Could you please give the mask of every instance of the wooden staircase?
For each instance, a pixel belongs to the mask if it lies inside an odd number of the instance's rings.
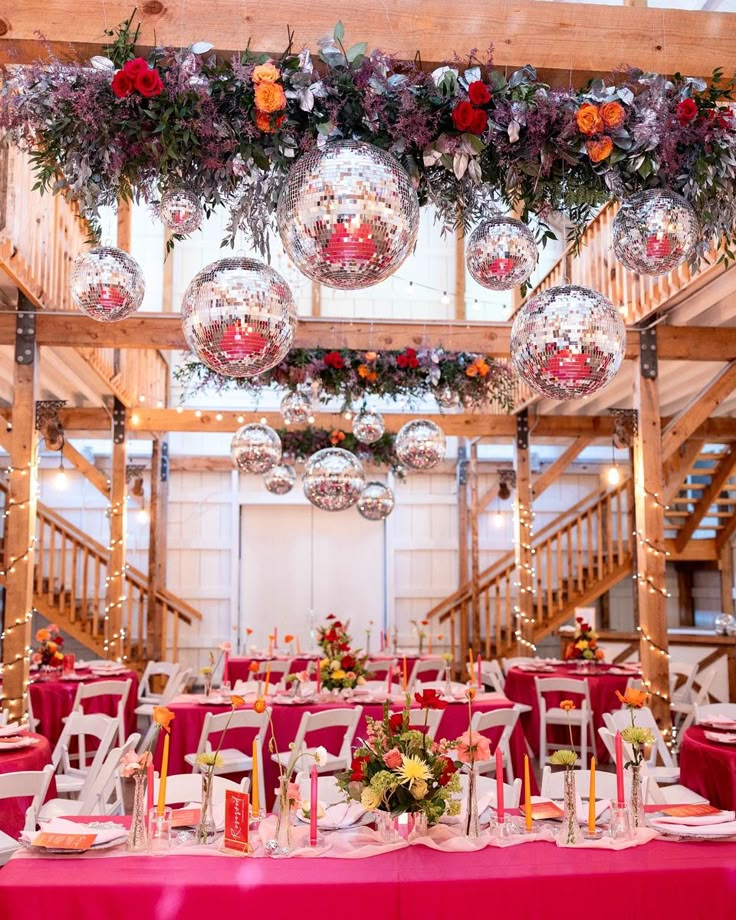
[[[163,657],[177,661],[180,626],[183,622],[188,625],[202,618],[201,613],[176,596],[165,590],[156,591],[153,600],[156,608],[149,611],[149,595],[147,578],[140,570],[127,566],[124,578],[123,639],[113,647],[106,642],[106,588],[108,575],[109,551],[48,507],[38,502],[37,507],[37,523],[34,578],[34,607],[45,617],[59,626],[65,632],[101,657],[122,657],[133,665],[147,660],[149,646],[148,631],[157,620],[163,636]],[[0,511],[4,510],[7,502],[7,486],[0,482]],[[8,611],[10,619],[15,612]]]
[[[594,493],[566,511],[535,535],[532,542],[534,558],[532,613],[534,620],[533,642],[538,642],[571,617],[576,607],[589,605],[632,572],[633,548],[632,520],[633,496],[631,482],[627,481],[612,489]],[[518,594],[514,552],[510,551],[479,575],[478,602],[480,606],[481,636],[472,635],[474,586],[469,582],[429,611],[427,618],[443,624],[448,631],[453,661],[463,660],[468,644],[480,649],[486,659],[517,654],[516,613]]]

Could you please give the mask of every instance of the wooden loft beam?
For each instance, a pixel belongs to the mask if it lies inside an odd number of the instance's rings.
[[[548,488],[552,485],[577,457],[593,440],[592,436],[581,435],[574,440],[552,464],[533,481],[531,489],[535,500]]]
[[[733,361],[721,370],[712,381],[703,388],[684,409],[667,424],[662,432],[662,461],[669,459],[684,441],[688,439],[709,417],[715,409],[732,391],[736,385],[736,361]]]
[[[675,454],[671,456],[664,466],[664,479],[663,500],[665,504],[669,504],[676,495],[699,455],[705,442],[703,438],[691,438],[681,446]]]
[[[710,481],[704,490],[690,515],[685,521],[676,538],[675,543],[677,551],[681,552],[692,537],[702,520],[722,489],[736,465],[736,444],[729,447],[713,472]]]
[[[716,533],[715,544],[716,558],[720,557],[721,552],[727,547],[731,538],[736,530],[736,511],[731,517],[726,520],[723,527]],[[695,543],[700,541],[691,541]]]

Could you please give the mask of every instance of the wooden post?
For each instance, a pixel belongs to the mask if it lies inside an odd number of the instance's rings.
[[[477,443],[475,440],[471,445],[471,454],[469,475],[470,481],[470,512],[471,534],[471,576],[472,598],[472,628],[470,642],[476,654],[481,648],[481,618],[479,580],[479,543],[478,526],[479,522],[478,497],[478,478]]]
[[[455,243],[455,291],[454,316],[455,320],[463,320],[467,319],[467,315],[465,299],[465,273],[466,269],[465,250],[465,242],[463,230],[461,226],[456,232]]]
[[[724,614],[734,615],[734,605],[733,592],[734,582],[733,559],[733,549],[730,543],[726,543],[721,550],[719,558],[719,563],[721,594],[721,609]]]
[[[33,306],[19,293],[19,310],[27,311],[17,321],[15,348],[14,379],[8,489],[5,528],[5,590],[3,628],[3,677],[2,700],[10,720],[19,720],[25,712],[29,673],[35,549],[37,474],[37,437],[35,429],[35,404],[38,392],[38,348],[36,344]]]
[[[169,487],[168,437],[154,438],[151,463],[149,549],[147,623],[148,636],[147,649],[149,659],[162,660],[165,656],[165,644],[164,640],[166,627],[161,610],[156,602],[156,592],[165,586],[166,578],[168,493]]]
[[[127,504],[126,495],[126,455],[125,406],[115,398],[113,413],[113,432],[111,482],[110,537],[107,583],[107,593],[105,646],[108,657],[122,660],[129,637],[124,637],[123,615],[125,599],[125,576]]]
[[[664,543],[664,521],[662,447],[662,437],[657,379],[656,330],[641,332],[641,353],[634,381],[634,405],[638,413],[638,430],[634,447],[634,475],[637,536],[635,540],[635,580],[638,595],[640,646],[643,680],[651,694],[649,704],[660,726],[667,735],[671,731],[668,643]]]
[[[458,496],[458,587],[462,589],[468,582],[469,578],[468,551],[468,469],[467,448],[463,442],[458,448],[457,480]],[[465,673],[464,662],[468,646],[468,628],[467,607],[463,604],[460,611],[459,636],[459,654],[454,664],[460,675]]]
[[[534,639],[534,582],[532,544],[532,486],[528,435],[529,431],[528,412],[525,410],[517,415],[517,432],[514,447],[514,465],[516,473],[516,484],[517,498],[514,508],[514,537],[515,561],[518,596],[515,612],[517,620],[516,633],[519,654],[523,656],[532,656],[535,650]]]

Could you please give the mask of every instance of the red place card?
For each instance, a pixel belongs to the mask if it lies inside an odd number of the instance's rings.
[[[80,850],[87,850],[93,845],[96,839],[97,834],[70,834],[41,832],[33,839],[33,846],[40,847],[57,849]]]
[[[223,845],[225,849],[235,850],[242,854],[249,853],[248,831],[249,825],[249,794],[227,789],[225,799],[225,820]]]
[[[532,817],[534,820],[555,819],[561,819],[564,815],[563,811],[553,802],[543,802],[541,803],[532,803]]]
[[[199,823],[201,814],[201,809],[197,808],[185,809],[176,809],[172,812],[171,819],[171,824],[172,828],[179,827],[193,827]]]
[[[721,809],[706,803],[683,804],[662,808],[659,810],[668,816],[677,817],[696,817],[721,813]]]

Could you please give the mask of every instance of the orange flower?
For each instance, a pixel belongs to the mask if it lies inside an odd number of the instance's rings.
[[[258,129],[266,133],[273,133],[284,121],[286,116],[282,114],[274,118],[268,114],[263,112],[257,111],[256,116],[256,125]]]
[[[576,116],[576,121],[579,131],[586,136],[591,136],[600,133],[604,127],[604,123],[597,106],[591,103],[584,103],[579,109]]]
[[[624,108],[619,102],[615,102],[604,103],[600,108],[600,116],[605,126],[609,128],[616,128],[623,124],[626,117],[626,113]]]
[[[586,147],[590,160],[594,163],[600,162],[609,156],[613,149],[613,142],[610,137],[605,136],[599,139],[591,140],[586,142]]]
[[[238,695],[231,695],[231,705],[233,709],[240,707],[245,705],[245,699]]]
[[[49,630],[44,628],[40,628],[37,632],[35,637],[37,642],[43,642],[47,641],[51,638],[51,634]]]
[[[258,84],[264,82],[269,82],[273,83],[280,78],[281,72],[270,60],[265,63],[256,66],[253,71],[251,78],[254,84]]]
[[[286,97],[282,86],[272,82],[263,82],[256,85],[255,92],[255,104],[260,113],[271,113],[281,111],[286,108]]]
[[[444,634],[442,633],[438,633],[436,637],[437,640],[440,641],[444,638]]]
[[[361,378],[366,378],[370,372],[370,370],[366,364],[360,364],[358,368],[358,373]]]
[[[248,667],[251,673],[258,673],[260,666],[258,662],[254,660],[251,660]]]
[[[170,723],[175,718],[175,714],[165,707],[161,706],[154,706],[152,716],[153,721],[166,731],[170,731]]]
[[[470,701],[474,700],[476,696],[477,690],[473,687],[468,687],[465,692],[466,698]]]
[[[284,641],[288,644],[294,641],[294,636],[290,634],[286,634],[284,637]]]
[[[563,700],[560,704],[560,708],[565,711],[569,712],[575,709],[576,707],[575,703],[571,700]]]
[[[475,361],[478,368],[478,372],[481,377],[485,377],[488,373],[490,369],[489,366],[484,359],[480,358]]]
[[[466,368],[466,375],[471,378],[478,375],[478,367],[473,363]]]
[[[373,351],[365,352],[365,360],[372,363],[376,361],[378,356],[377,352]]]
[[[605,657],[605,653],[602,649],[598,648],[595,653],[595,657],[597,660],[601,660]]]
[[[616,689],[616,696],[622,704],[630,708],[641,708],[645,704],[648,694],[646,691],[633,688],[627,687],[623,695]]]
[[[344,432],[340,430],[336,429],[331,432],[329,440],[334,447],[344,440],[346,436]]]
[[[263,697],[258,697],[253,704],[253,708],[256,713],[261,714],[266,711],[266,701]]]

